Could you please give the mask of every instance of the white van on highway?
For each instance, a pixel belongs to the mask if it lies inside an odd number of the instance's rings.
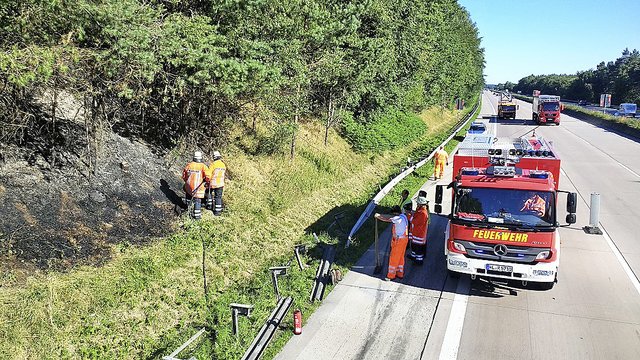
[[[636,115],[637,109],[637,105],[634,103],[621,103],[619,107],[615,114],[617,116],[631,117],[635,117]]]

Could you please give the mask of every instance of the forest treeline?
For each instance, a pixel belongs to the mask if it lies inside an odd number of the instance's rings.
[[[501,87],[530,96],[535,88],[543,92],[541,93],[559,95],[563,98],[574,100],[587,100],[594,103],[599,103],[600,94],[612,94],[612,101],[617,104],[627,102],[640,103],[640,52],[635,49],[631,51],[625,49],[620,57],[614,61],[602,62],[593,69],[578,72],[574,75],[530,75],[519,80],[517,84],[509,83],[501,84]]]
[[[255,120],[264,121],[271,134],[260,151],[270,152],[294,147],[297,126],[304,118],[323,122],[326,130],[344,121],[360,132],[374,123],[396,118],[396,113],[416,111],[431,105],[450,106],[456,97],[471,98],[482,86],[484,60],[477,29],[466,10],[453,0],[145,0],[13,0],[0,3],[0,144],[30,144],[50,161],[56,161],[56,147],[69,142],[69,133],[76,134],[79,155],[87,157],[90,167],[95,153],[96,134],[106,126],[123,135],[141,138],[161,149],[169,149],[185,139],[206,147],[219,146],[230,142],[230,129],[239,119],[248,120],[246,131],[255,130]],[[74,99],[82,106],[74,129],[57,120],[63,100]]]

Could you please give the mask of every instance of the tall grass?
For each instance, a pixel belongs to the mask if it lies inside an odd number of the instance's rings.
[[[215,341],[208,337],[192,352],[199,358],[235,359],[241,355],[275,304],[267,267],[285,264],[291,260],[294,244],[305,243],[311,248],[306,260],[310,265],[304,272],[292,268],[289,275],[281,281],[281,292],[294,297],[294,307],[300,307],[307,317],[314,307],[307,302],[320,252],[306,229],[325,230],[335,211],[344,209],[345,217],[342,221],[346,227],[350,226],[377,187],[393,174],[408,156],[419,150],[426,140],[417,142],[407,147],[373,156],[354,152],[346,142],[332,131],[327,148],[323,144],[323,127],[309,122],[301,126],[298,136],[299,155],[292,162],[286,156],[252,156],[250,150],[261,143],[247,138],[244,143],[225,151],[227,164],[233,176],[226,186],[225,199],[228,205],[224,217],[216,218],[207,213],[202,221],[181,220],[174,235],[143,247],[120,245],[112,247],[113,259],[103,267],[79,267],[67,273],[33,273],[26,277],[6,275],[11,280],[0,288],[0,358],[30,358],[45,359],[78,358],[113,359],[158,358],[169,353],[203,326],[217,334]],[[256,305],[251,317],[240,321],[241,338],[237,340],[230,334],[230,311],[228,307],[230,302],[243,302]],[[351,249],[339,254],[339,262],[345,271],[370,243],[371,237],[364,230]],[[454,123],[457,119],[453,112],[435,112],[422,119],[426,123]],[[265,358],[271,358],[288,337],[289,331],[277,337]],[[208,297],[204,295],[202,272],[203,244],[206,250],[204,261],[208,279]],[[322,241],[335,242],[335,238],[323,236]],[[440,132],[426,137],[442,136]]]

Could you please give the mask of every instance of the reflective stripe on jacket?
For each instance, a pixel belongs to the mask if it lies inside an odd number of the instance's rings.
[[[428,217],[428,210],[424,207],[420,207],[414,213],[411,219],[411,234],[410,238],[413,243],[421,244],[425,244],[427,239]]]
[[[204,198],[205,192],[205,187],[203,183],[205,180],[206,174],[208,170],[207,166],[205,164],[198,162],[191,162],[184,168],[182,177],[185,182],[184,191],[189,195],[196,198]]]
[[[207,175],[209,182],[209,187],[213,189],[216,188],[224,187],[224,182],[226,167],[222,160],[216,160],[210,164],[209,168],[209,172]]]

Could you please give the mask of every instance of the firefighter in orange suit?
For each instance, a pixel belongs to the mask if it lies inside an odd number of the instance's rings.
[[[448,154],[443,148],[443,146],[440,146],[439,150],[435,153],[434,160],[435,164],[434,175],[434,179],[441,179],[444,173],[444,170],[445,164],[448,165]]]
[[[426,197],[420,196],[417,199],[417,208],[412,217],[410,223],[410,230],[409,239],[411,243],[411,252],[410,256],[419,265],[423,264],[424,259],[426,252],[427,231],[428,227],[429,215],[427,205],[428,202]]]
[[[184,189],[187,200],[192,200],[193,198],[194,204],[193,216],[196,220],[201,218],[201,207],[202,199],[204,198],[206,189],[205,180],[208,170],[207,166],[203,163],[202,154],[200,151],[196,151],[193,156],[193,161],[187,164],[183,171],[182,177],[185,182]]]
[[[213,210],[214,215],[220,216],[223,210],[223,204],[222,197],[225,180],[226,166],[222,160],[220,152],[214,150],[214,161],[209,166],[209,170],[207,174],[208,187],[207,194],[207,208]]]
[[[405,253],[408,241],[408,231],[409,223],[406,215],[401,213],[400,207],[396,205],[392,209],[392,215],[387,215],[375,213],[375,217],[380,220],[393,223],[392,228],[391,250],[390,251],[388,265],[388,272],[385,280],[389,281],[397,278],[402,279],[404,276],[404,263]]]

